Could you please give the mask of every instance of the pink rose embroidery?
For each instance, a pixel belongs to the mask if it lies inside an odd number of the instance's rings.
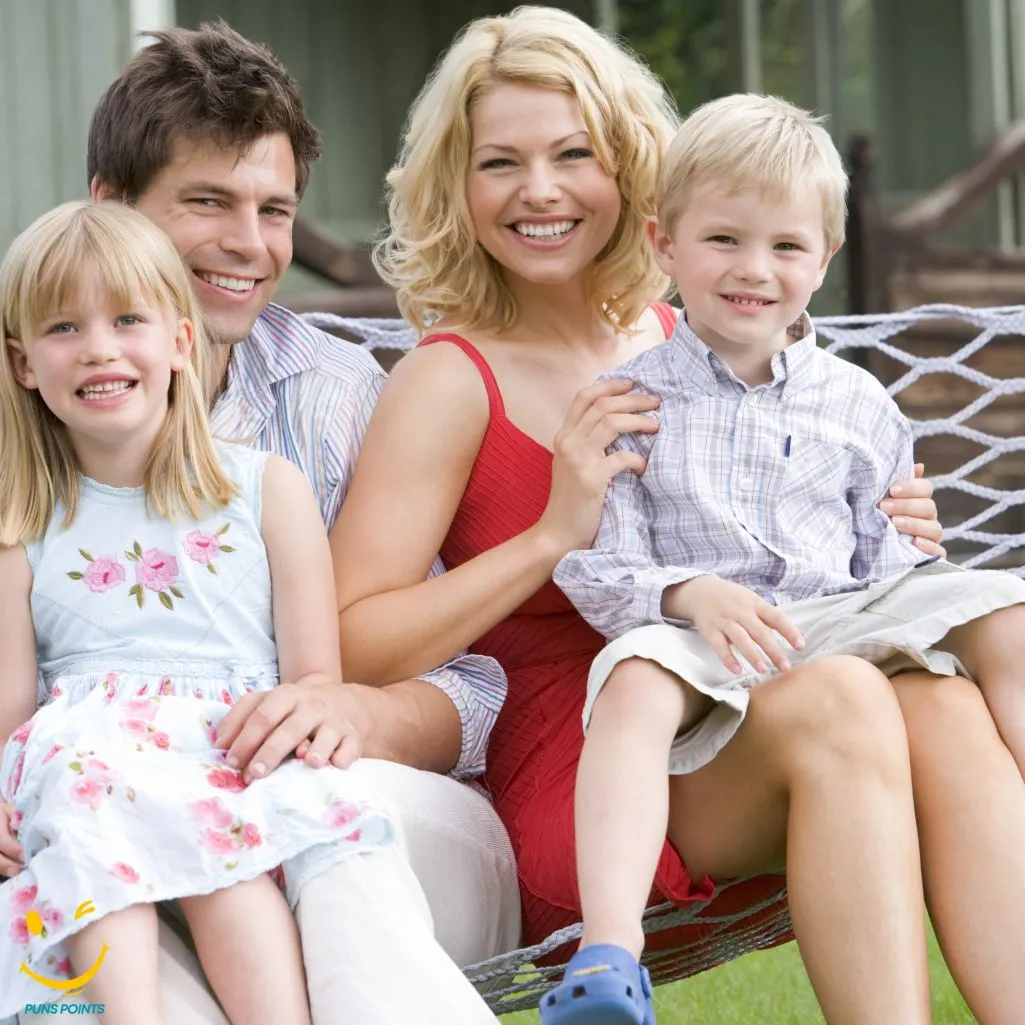
[[[222,691],[220,701],[229,706],[233,705],[234,701],[229,691],[226,689]]]
[[[151,722],[155,719],[158,709],[158,703],[154,700],[134,698],[125,702],[124,706],[133,718],[141,719],[147,722]]]
[[[83,772],[86,777],[101,785],[114,782],[118,777],[116,773],[100,760],[95,758],[90,758],[83,764]]]
[[[218,797],[214,797],[195,800],[189,804],[189,809],[195,819],[202,824],[221,829],[228,827],[233,822],[233,816]]]
[[[165,677],[160,680],[158,691],[159,695],[164,696],[173,694],[173,684],[170,678]]]
[[[353,804],[340,800],[334,800],[323,815],[323,822],[331,828],[338,829],[345,827],[356,819],[359,814],[359,809]]]
[[[14,811],[10,817],[10,826],[13,833],[17,834],[22,824],[24,817],[23,813],[20,811]]]
[[[170,739],[168,733],[161,731],[156,731],[151,738],[154,746],[160,750],[166,751],[169,750],[170,744]]]
[[[79,548],[79,553],[88,565],[84,572],[76,570],[68,571],[67,576],[71,579],[77,581],[82,580],[93,593],[103,593],[119,585],[125,581],[125,570],[113,554],[102,554],[97,557],[93,557],[90,552],[83,548]]]
[[[210,828],[206,828],[200,835],[199,839],[202,846],[213,853],[222,854],[230,853],[234,848],[234,843],[231,837],[226,834],[218,832]]]
[[[53,745],[42,760],[42,764],[46,764],[52,760],[63,748],[63,745]]]
[[[17,728],[9,737],[9,741],[21,744],[26,743],[30,735],[32,727],[32,721],[30,720]]]
[[[139,874],[134,868],[127,864],[122,862],[118,862],[110,867],[110,873],[121,881],[131,884],[138,883],[140,878]]]
[[[63,922],[63,915],[58,909],[43,905],[41,912],[41,917],[46,925],[51,931],[59,928]]]
[[[188,557],[199,565],[205,565],[209,572],[216,575],[217,571],[213,560],[223,553],[230,553],[235,550],[232,546],[224,544],[220,538],[228,531],[230,524],[224,524],[215,532],[209,532],[197,529],[190,532],[183,540],[183,546]]]
[[[67,977],[70,976],[71,970],[70,960],[67,958],[62,958],[53,965],[53,971],[57,974]]]
[[[80,776],[69,790],[69,796],[77,803],[96,807],[103,792],[101,785],[85,776]]]
[[[139,541],[134,541],[131,550],[125,550],[125,556],[135,564],[135,583],[129,590],[129,595],[134,597],[139,608],[143,607],[146,590],[156,593],[162,605],[171,611],[174,607],[173,598],[183,599],[184,595],[176,585],[179,572],[177,561],[174,555],[155,547],[143,551]]]
[[[30,939],[30,934],[27,925],[27,920],[23,917],[14,920],[11,925],[9,932],[11,939],[15,942],[23,946],[27,946]]]
[[[12,771],[9,781],[9,791],[12,798],[17,794],[21,782],[25,761],[25,752],[22,751]]]
[[[245,847],[251,848],[258,846],[262,843],[262,838],[256,825],[251,823],[247,823],[242,827],[241,834],[241,840]]]
[[[125,581],[125,570],[113,555],[101,555],[90,562],[84,576],[84,581],[91,591],[98,593],[103,593]]]
[[[236,770],[224,768],[216,768],[207,774],[207,780],[212,786],[232,792],[240,792],[246,789],[246,784],[241,773]]]
[[[20,890],[16,890],[11,897],[11,904],[12,912],[18,914],[24,914],[31,909],[38,894],[38,886],[32,885]]]

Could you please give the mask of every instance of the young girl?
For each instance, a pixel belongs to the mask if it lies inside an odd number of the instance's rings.
[[[119,204],[72,203],[43,216],[16,240],[0,268],[0,445],[0,651],[0,873],[13,877],[0,886],[0,1017],[86,987],[86,1000],[105,1005],[105,1022],[160,1025],[155,902],[178,898],[210,983],[234,1023],[310,1022],[300,950],[289,907],[268,872],[285,862],[285,889],[290,899],[311,874],[350,854],[371,851],[389,842],[392,827],[372,802],[358,770],[311,766],[350,762],[359,738],[312,735],[303,755],[268,775],[246,780],[214,745],[217,723],[235,699],[285,680],[341,679],[329,552],[315,501],[302,473],[280,458],[213,441],[205,424],[204,377],[206,343],[184,267],[170,242],[144,217]]]

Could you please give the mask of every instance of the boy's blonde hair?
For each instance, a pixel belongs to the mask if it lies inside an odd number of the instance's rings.
[[[598,312],[609,322],[631,327],[646,305],[666,291],[667,279],[658,269],[645,239],[645,219],[654,213],[654,194],[661,158],[679,121],[671,101],[655,77],[636,57],[571,14],[555,9],[527,6],[500,17],[481,18],[469,24],[438,63],[411,109],[400,156],[388,175],[389,233],[377,246],[373,258],[382,277],[397,289],[399,306],[404,316],[422,330],[439,319],[476,328],[507,328],[515,322],[518,311],[498,265],[477,242],[468,208],[466,189],[472,143],[469,117],[474,104],[490,89],[507,82],[567,92],[577,99],[603,169],[617,181],[623,201],[619,222],[594,267],[589,289]]]
[[[821,119],[777,97],[752,94],[734,94],[704,104],[687,117],[669,147],[659,181],[656,203],[660,225],[668,234],[687,205],[692,187],[712,183],[733,191],[758,189],[787,200],[809,190],[817,190],[822,197],[826,245],[833,252],[844,243],[847,177],[839,154]]]
[[[77,461],[65,426],[46,406],[38,390],[25,389],[15,377],[11,339],[28,353],[45,320],[76,299],[86,270],[95,270],[118,306],[131,310],[133,292],[193,323],[194,341],[189,366],[172,376],[168,413],[147,461],[144,482],[148,501],[157,515],[200,517],[204,508],[227,504],[235,490],[219,464],[207,423],[207,338],[185,267],[170,240],[144,216],[119,203],[73,202],[61,206],[40,217],[14,241],[0,267],[0,343],[4,347],[0,376],[0,545],[9,546],[37,539],[45,533],[59,501],[66,509],[65,526],[74,520],[79,494]]]

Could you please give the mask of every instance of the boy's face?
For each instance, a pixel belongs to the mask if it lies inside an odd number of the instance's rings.
[[[731,193],[712,183],[693,187],[687,204],[667,236],[654,224],[650,232],[660,268],[675,278],[691,329],[720,357],[770,356],[787,345],[787,327],[796,321],[822,283],[832,252],[826,249],[822,197],[814,190],[787,201],[754,189]]]

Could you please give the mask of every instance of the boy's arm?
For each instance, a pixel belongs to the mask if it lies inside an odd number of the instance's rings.
[[[651,531],[654,517],[642,478],[631,471],[623,471],[612,480],[607,491],[598,533],[591,549],[570,552],[557,565],[553,578],[588,622],[606,637],[612,639],[634,628],[669,620],[663,611],[663,592],[671,586],[705,574],[702,570],[660,565],[655,560]],[[623,436],[613,447],[626,444],[637,449],[637,441]]]
[[[877,418],[873,420],[872,455],[859,461],[848,487],[847,501],[852,511],[852,527],[855,538],[855,547],[851,562],[851,576],[864,581],[881,579],[923,561],[923,553],[914,547],[912,538],[899,534],[887,515],[878,508],[878,503],[894,482],[910,480],[914,477],[913,436],[910,424],[893,401],[887,396]]]

